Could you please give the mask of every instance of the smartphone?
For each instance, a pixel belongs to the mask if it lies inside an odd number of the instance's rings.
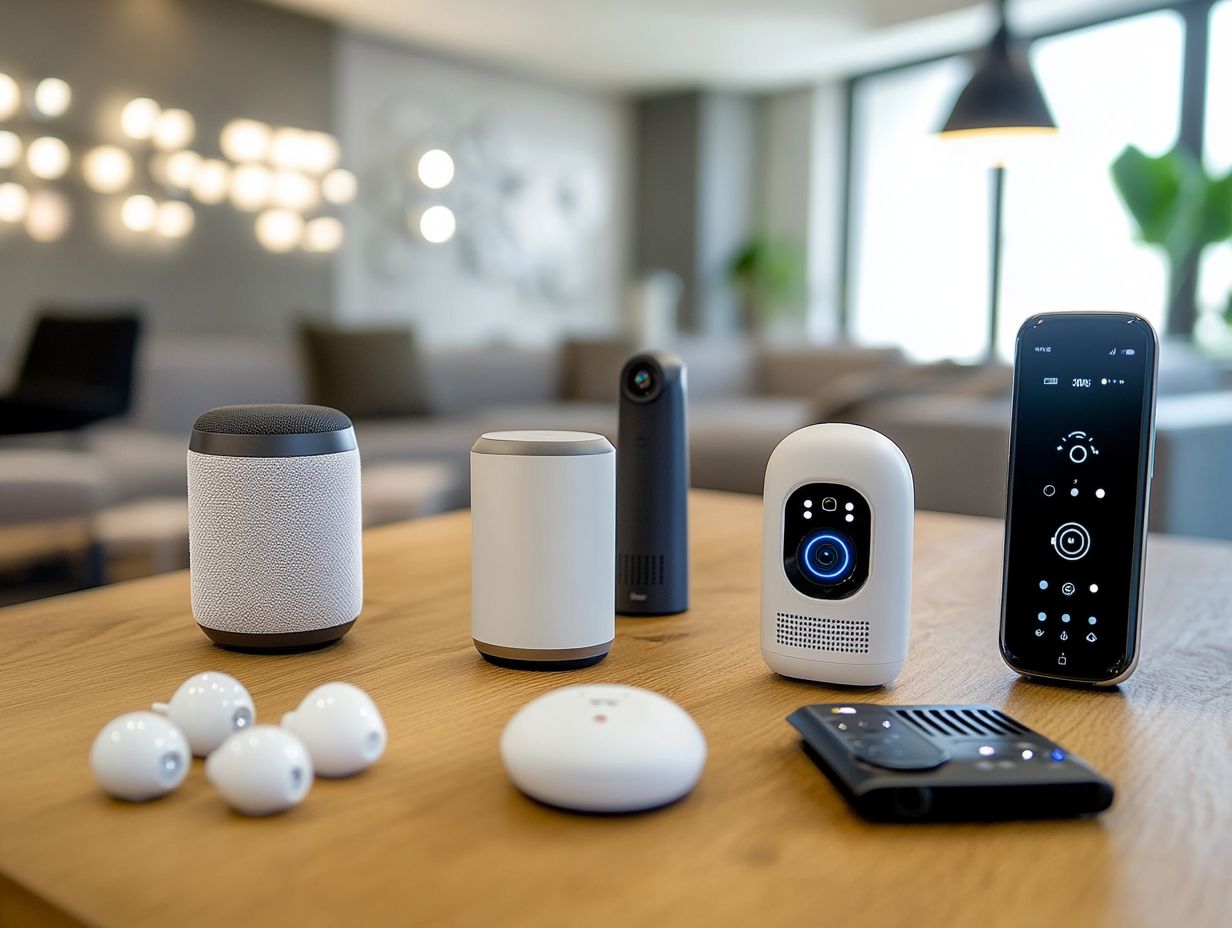
[[[1005,662],[1018,673],[1041,680],[1104,686],[1116,685],[1131,675],[1138,661],[1149,492],[1153,465],[1158,339],[1149,321],[1129,313],[1047,313],[1026,320],[1016,341],[1000,636],[1000,649]]]

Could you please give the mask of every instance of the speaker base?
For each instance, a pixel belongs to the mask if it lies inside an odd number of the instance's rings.
[[[217,645],[229,650],[260,653],[280,653],[299,652],[320,649],[335,643],[348,633],[355,623],[354,619],[348,622],[330,627],[299,632],[273,633],[239,633],[214,629],[198,624],[203,633]]]
[[[514,648],[492,645],[473,639],[474,646],[484,658],[493,665],[509,669],[541,671],[563,671],[580,669],[592,666],[602,661],[610,652],[612,641],[597,646],[569,649],[534,649]]]

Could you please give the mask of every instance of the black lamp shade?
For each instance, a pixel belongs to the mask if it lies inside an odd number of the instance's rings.
[[[1024,51],[1010,42],[1008,34],[1003,26],[977,61],[974,75],[959,96],[941,131],[945,133],[979,130],[1008,129],[1056,129],[1056,125]]]

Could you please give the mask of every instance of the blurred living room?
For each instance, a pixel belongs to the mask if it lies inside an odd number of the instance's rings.
[[[1137,312],[1161,333],[1158,427],[1150,528],[1160,533],[1232,539],[1232,206],[1232,0],[757,0],[450,0],[45,0],[5,4],[0,39],[0,603],[13,603],[188,567],[185,453],[194,418],[209,408],[238,403],[323,403],[352,417],[363,459],[362,515],[369,528],[468,506],[468,451],[481,432],[506,428],[583,429],[617,439],[618,372],[629,354],[645,346],[677,351],[688,367],[691,485],[759,495],[769,454],[784,436],[812,422],[858,422],[891,436],[911,461],[919,509],[997,517],[1004,515],[1014,335],[1028,315],[1059,309]],[[1012,134],[942,131],[1004,17],[1014,54],[1024,55],[1056,129]]]

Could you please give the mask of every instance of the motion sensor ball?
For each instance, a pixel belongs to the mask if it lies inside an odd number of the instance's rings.
[[[307,695],[296,710],[283,716],[282,726],[299,737],[310,754],[317,774],[326,777],[345,777],[359,773],[377,760],[383,753],[386,743],[386,729],[376,705],[364,691],[350,684],[334,681],[317,687]]]
[[[168,720],[152,712],[140,711],[120,716],[105,725],[94,741],[90,756],[91,769],[101,788],[116,798],[137,802],[159,797],[177,788],[187,775],[191,760],[188,742],[182,732]]]
[[[313,777],[313,765],[307,750],[296,736],[276,726],[262,725],[232,735],[206,760],[206,776],[219,790],[227,802],[238,811],[251,816],[261,816],[281,812],[293,807],[303,800],[310,789]]]
[[[195,756],[204,757],[209,755],[233,733],[250,728],[255,720],[255,707],[247,690],[238,680],[224,673],[210,671],[195,675],[181,685],[168,703],[155,703],[152,709],[166,716],[184,732]]]
[[[787,436],[772,453],[765,476],[760,648],[768,666],[781,675],[826,683],[871,686],[887,684],[898,675],[907,657],[914,515],[913,481],[908,462],[894,442],[874,430],[848,424],[829,423],[806,427]]]
[[[656,693],[636,687],[609,685],[582,685],[559,688],[536,698],[517,712],[505,727],[501,740],[501,756],[510,778],[523,793],[545,804],[582,812],[623,813],[650,810],[675,802],[690,792],[702,774],[707,752],[705,738],[696,723],[679,705]]]

